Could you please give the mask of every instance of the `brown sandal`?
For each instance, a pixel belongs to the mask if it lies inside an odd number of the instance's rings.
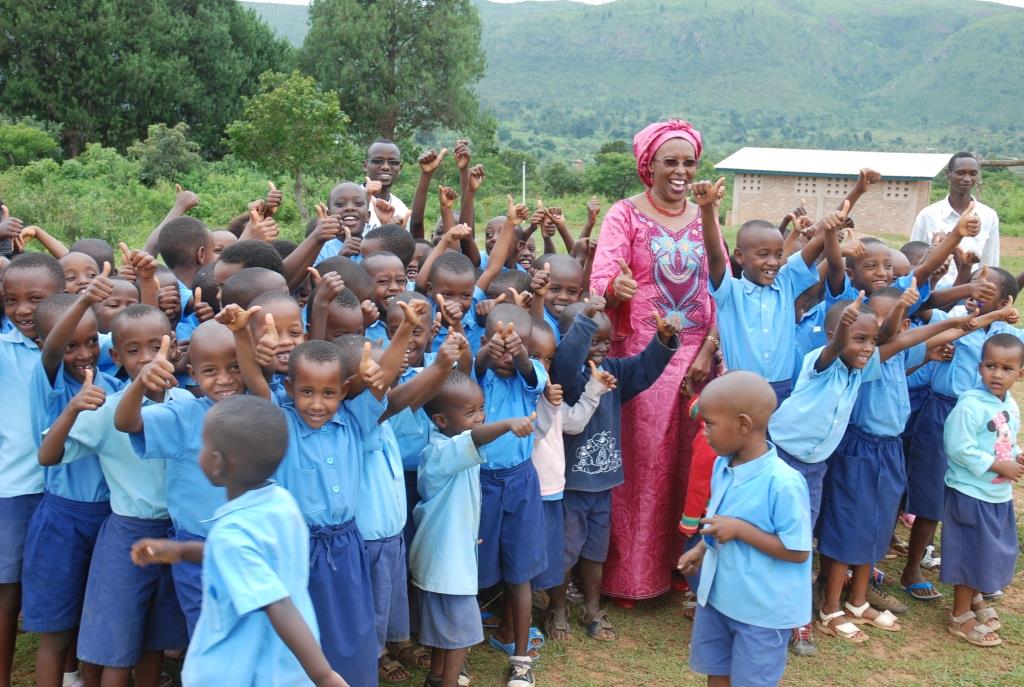
[[[411,640],[406,642],[389,644],[387,648],[390,657],[410,669],[430,669],[430,651],[424,647],[416,645]]]
[[[403,682],[411,678],[411,675],[401,663],[391,658],[386,654],[379,658],[378,667],[379,679],[384,682]]]

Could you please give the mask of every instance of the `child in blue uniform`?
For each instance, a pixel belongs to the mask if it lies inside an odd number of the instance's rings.
[[[743,271],[739,279],[732,276],[717,219],[717,199],[721,181],[715,186],[702,181],[695,186],[695,201],[701,206],[704,244],[709,266],[709,289],[717,307],[719,328],[726,365],[730,369],[750,370],[764,376],[774,388],[779,404],[790,395],[796,343],[795,302],[798,295],[818,282],[818,273],[815,262],[824,248],[829,273],[842,275],[843,268],[837,233],[846,218],[842,211],[834,211],[821,219],[814,237],[805,244],[802,250],[785,259],[783,237],[779,229],[767,221],[753,220],[742,225],[737,233],[735,256]]]
[[[562,385],[565,403],[576,404],[592,377],[604,378],[605,371],[617,380],[617,387],[602,397],[596,410],[582,431],[576,435],[565,435],[566,477],[563,505],[565,529],[564,569],[566,573],[578,563],[583,584],[584,606],[583,622],[589,637],[605,641],[616,639],[614,628],[600,605],[600,592],[610,539],[612,489],[624,481],[620,443],[622,405],[648,388],[665,369],[678,347],[675,326],[655,314],[658,331],[642,353],[626,358],[607,358],[611,343],[612,325],[604,313],[605,299],[592,295],[587,302],[565,307],[560,318],[564,334],[555,356],[553,368],[556,381]],[[567,579],[550,593],[554,623],[568,624],[565,594]]]
[[[199,464],[213,485],[226,490],[228,500],[212,514],[212,525],[205,543],[150,539],[136,541],[131,555],[138,565],[190,562],[202,565],[203,607],[181,672],[184,687],[203,687],[220,684],[284,686],[310,684],[320,687],[343,687],[347,683],[332,669],[319,646],[316,616],[307,588],[309,551],[303,520],[294,498],[269,479],[280,463],[289,437],[281,411],[265,400],[250,396],[235,396],[217,404],[205,417]]]
[[[418,472],[418,485],[422,500],[414,511],[417,528],[410,552],[410,568],[413,584],[419,589],[420,641],[433,649],[427,687],[453,687],[457,685],[469,647],[484,640],[477,601],[477,537],[481,516],[480,466],[485,463],[484,446],[509,433],[523,439],[533,432],[533,416],[504,419],[485,424],[485,398],[478,384],[461,372],[453,371],[438,394],[427,405],[427,411],[438,429],[423,452]]]
[[[914,285],[903,291],[890,287],[875,291],[871,303],[884,334],[898,332],[879,345],[881,366],[880,377],[862,385],[852,412],[850,423],[836,451],[830,459],[828,475],[824,483],[819,538],[819,548],[826,585],[818,626],[826,634],[857,643],[869,638],[856,626],[868,625],[888,631],[899,631],[901,627],[891,611],[872,608],[866,597],[874,563],[882,559],[888,547],[900,500],[906,487],[905,463],[900,436],[910,412],[906,371],[923,363],[927,346],[938,346],[953,340],[973,325],[969,317],[946,319],[909,330],[905,314],[920,298]],[[845,607],[841,606],[840,600],[851,566],[853,571]]]
[[[945,425],[944,441],[949,464],[944,478],[945,492],[940,580],[955,587],[952,614],[948,629],[951,634],[977,646],[993,646],[1002,643],[997,631],[1001,626],[995,610],[984,603],[981,592],[1002,589],[1013,580],[1018,544],[1011,485],[1024,475],[1024,462],[1016,439],[1020,428],[1019,409],[1008,391],[1021,377],[1024,366],[1024,345],[1018,337],[1003,332],[988,338],[983,345],[979,370],[984,389],[970,389],[960,396]]]
[[[103,667],[103,684],[127,686],[134,670],[135,684],[141,687],[155,687],[159,681],[164,650],[184,650],[188,641],[186,626],[174,590],[170,569],[166,565],[142,569],[133,565],[128,552],[136,539],[165,537],[171,526],[166,507],[165,460],[142,461],[137,458],[127,434],[113,430],[113,416],[123,391],[106,396],[101,387],[92,383],[92,374],[87,371],[86,382],[48,430],[39,449],[39,461],[44,465],[55,465],[97,456],[110,492],[111,513],[99,530],[90,566],[79,635],[78,655],[83,661]],[[162,338],[172,332],[168,319],[160,310],[143,304],[126,307],[112,322],[113,361],[133,378],[158,354]],[[164,393],[147,392],[145,404],[192,397],[185,389],[173,388]]]
[[[528,648],[532,595],[530,581],[547,567],[546,553],[535,535],[544,524],[538,477],[532,461],[533,435],[524,437],[501,436],[491,447],[480,477],[482,497],[479,560],[479,588],[486,588],[501,582],[505,584],[505,615],[512,620],[513,637],[493,635],[492,645],[510,654],[508,687],[524,687],[534,684]],[[486,414],[493,422],[532,414],[548,379],[547,372],[539,362],[530,358],[526,345],[532,330],[532,322],[528,312],[519,306],[503,303],[494,307],[488,315],[484,343],[476,357],[475,374],[484,394]]]
[[[914,428],[911,448],[907,458],[908,481],[906,511],[916,516],[911,531],[908,556],[900,581],[901,585],[912,598],[919,601],[930,601],[942,598],[930,581],[925,581],[920,566],[926,547],[931,543],[944,509],[944,477],[948,466],[942,439],[946,420],[960,395],[977,386],[977,371],[984,342],[990,337],[1003,332],[1024,338],[1024,332],[1002,320],[1017,317],[1012,304],[1018,293],[1017,281],[1011,274],[1000,268],[989,267],[985,276],[980,270],[974,274],[973,280],[987,279],[997,286],[996,296],[972,301],[978,308],[977,318],[984,318],[985,324],[957,341],[952,361],[933,363],[930,393],[922,405]]]
[[[765,438],[768,419],[776,405],[775,394],[767,382],[752,372],[736,371],[711,381],[701,394],[700,402],[708,443],[720,456],[714,464],[707,515],[702,519],[702,540],[680,558],[678,568],[686,575],[701,569],[690,656],[691,670],[708,675],[708,685],[770,686],[778,684],[786,665],[786,633],[810,616],[810,582],[812,537],[806,480],[777,456],[776,448]]]
[[[219,401],[245,393],[246,389],[239,367],[238,358],[230,330],[219,322],[212,320],[200,324],[192,334],[189,350],[189,375],[194,378],[203,396],[177,399],[157,404],[144,404],[146,392],[159,393],[178,386],[168,357],[171,351],[169,337],[164,340],[156,357],[146,365],[124,392],[114,414],[114,428],[129,434],[134,449],[139,457],[149,460],[166,460],[167,507],[174,529],[172,538],[178,541],[202,541],[207,536],[214,511],[226,502],[224,490],[210,484],[199,466],[198,457],[202,444],[202,423],[207,413]],[[199,615],[202,597],[201,568],[197,563],[184,562],[172,569],[176,592],[191,635]]]
[[[90,561],[100,528],[110,512],[110,494],[95,453],[73,464],[47,467],[45,478],[45,495],[30,524],[25,544],[24,581],[24,628],[44,634],[37,655],[37,682],[45,687],[56,687],[61,684],[65,663],[72,646],[81,617]],[[104,300],[114,288],[109,275],[110,263],[105,263],[103,272],[86,285],[80,296],[58,294],[42,302],[35,313],[40,336],[45,338],[40,359],[31,379],[33,428],[38,446],[44,432],[60,414],[87,381],[101,388],[106,393],[112,393],[124,386],[121,381],[96,370],[99,348],[97,322],[91,306]],[[61,585],[53,584],[54,569],[64,571]]]
[[[29,523],[41,499],[44,486],[44,472],[36,459],[36,437],[32,430],[30,383],[33,371],[39,360],[39,350],[35,341],[38,335],[35,314],[39,303],[64,290],[64,274],[57,260],[43,253],[25,253],[14,258],[4,271],[3,300],[5,318],[11,325],[11,329],[0,335],[0,386],[4,391],[6,418],[0,425],[0,682],[9,681],[21,610],[23,553]]]

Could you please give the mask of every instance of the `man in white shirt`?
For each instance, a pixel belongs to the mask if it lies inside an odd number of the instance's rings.
[[[958,152],[952,156],[946,168],[946,174],[949,186],[949,193],[945,198],[922,209],[916,218],[911,237],[912,241],[923,241],[932,246],[953,228],[972,200],[976,201],[974,211],[981,223],[981,229],[977,237],[965,237],[959,246],[966,252],[971,252],[978,256],[980,265],[998,266],[1000,253],[999,238],[999,220],[995,210],[973,198],[972,190],[981,183],[981,170],[979,161],[972,153]],[[955,267],[951,265],[950,270],[939,283],[940,287],[951,285],[956,275]]]
[[[400,150],[392,141],[385,139],[379,139],[371,144],[367,151],[363,169],[369,179],[380,182],[381,190],[375,197],[385,200],[395,208],[395,217],[397,221],[407,221],[410,213],[408,208],[403,201],[391,193],[392,186],[400,172],[402,163]],[[375,209],[371,203],[369,217],[366,227],[367,231],[381,225]]]

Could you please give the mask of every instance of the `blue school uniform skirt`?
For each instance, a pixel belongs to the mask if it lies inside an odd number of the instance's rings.
[[[944,448],[944,427],[948,416],[956,403],[957,399],[932,391],[923,403],[914,427],[910,452],[907,458],[907,490],[906,511],[922,518],[937,521],[942,519],[944,507],[945,475],[947,468],[947,458]]]
[[[0,585],[21,582],[25,541],[29,524],[35,511],[43,497],[43,493],[38,493],[0,499]]]
[[[907,484],[901,438],[872,435],[850,424],[834,455],[829,460],[828,473],[824,483],[821,514],[819,520],[819,537],[818,548],[821,554],[850,565],[872,564],[883,559],[889,545],[900,501]]]
[[[478,553],[478,576],[481,589],[503,582],[510,584],[527,583],[547,568],[546,548],[540,543],[540,534],[544,519],[538,476],[532,461],[528,459],[513,467],[500,470],[480,470],[481,512]]]
[[[110,514],[109,502],[81,502],[46,493],[30,521],[25,544],[23,571],[23,628],[31,632],[58,632],[73,629],[80,623],[91,557],[101,526]]]
[[[925,386],[921,387],[912,387],[908,388],[910,408],[911,411],[901,437],[903,444],[905,461],[908,459],[913,441],[913,434],[917,419],[921,409],[927,399],[930,395],[930,387]]]
[[[323,651],[330,665],[351,685],[377,685],[377,665],[379,656],[374,625],[374,611],[369,562],[366,547],[353,518],[341,525],[311,526],[309,591],[317,617]]]
[[[939,581],[952,585],[963,585],[982,592],[998,591],[1007,586],[1013,578],[1018,550],[1017,530],[1012,500],[1001,503],[991,503],[975,498],[946,486],[941,536],[942,558]]]
[[[794,457],[776,444],[777,454],[785,463],[796,470],[804,477],[807,484],[810,499],[811,525],[812,531],[815,531],[815,526],[818,521],[822,503],[823,485],[828,466],[828,461],[823,461],[816,463],[806,463]]]
[[[175,590],[181,610],[185,618],[188,634],[190,639],[201,612],[202,600],[202,565],[190,562],[181,562],[171,566],[171,571]],[[176,541],[189,542],[205,542],[205,537],[183,529],[176,529],[171,532],[171,538]]]
[[[376,635],[379,655],[384,651],[386,642],[401,642],[410,639],[410,630],[406,554],[404,535],[402,533],[383,539],[366,541],[374,609]]]
[[[539,590],[545,590],[563,584],[566,568],[564,564],[565,538],[564,515],[562,497],[554,500],[542,500],[544,520],[544,541],[548,564],[546,569],[530,581],[533,588]]]
[[[437,593],[418,589],[420,621],[419,643],[425,646],[442,649],[459,649],[473,646],[483,641],[483,631],[479,606],[475,595],[453,595]]]
[[[111,514],[104,523],[99,533],[90,567],[78,643],[78,656],[81,660],[103,666],[125,668],[133,667],[139,659],[142,651],[184,649],[188,643],[188,633],[175,591],[170,565],[137,566],[131,561],[131,546],[140,539],[165,537],[171,526],[170,519],[143,519]]]

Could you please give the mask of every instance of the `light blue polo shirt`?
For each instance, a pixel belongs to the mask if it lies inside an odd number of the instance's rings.
[[[462,321],[463,330],[473,356],[479,351],[483,334],[485,333],[486,325],[478,322],[476,316],[476,306],[481,302],[488,299],[486,293],[477,286],[474,286],[469,312],[464,313]],[[436,354],[448,335],[448,328],[443,323],[438,332],[433,338],[429,347],[429,352]],[[438,309],[436,301],[431,300],[432,317],[436,316]]]
[[[167,507],[166,460],[140,460],[132,446],[130,435],[114,429],[114,413],[124,393],[124,389],[107,397],[103,406],[93,411],[85,411],[79,414],[66,440],[62,462],[68,463],[90,455],[97,455],[110,492],[111,510],[118,515],[143,519],[165,519],[169,517]],[[165,393],[166,402],[193,398],[187,390],[174,388]],[[153,405],[154,401],[144,396],[143,407]]]
[[[99,357],[96,364],[99,370],[111,376],[116,376],[121,367],[114,362],[110,352],[113,348],[112,333],[104,333],[100,332],[98,337],[100,349]]]
[[[881,364],[879,379],[863,383],[853,409],[850,422],[861,430],[877,436],[896,437],[904,431],[911,412],[908,383],[906,370],[921,364],[924,360],[927,350],[926,344],[922,343],[909,349],[903,350]]]
[[[382,345],[386,347],[390,340],[388,334],[386,323],[382,320],[379,319],[364,329],[364,336],[372,342],[382,341]]]
[[[551,328],[554,334],[556,345],[561,341],[561,334],[559,326],[558,319],[551,314],[545,306],[543,313],[544,319]]]
[[[817,271],[804,262],[800,252],[792,255],[778,272],[773,282],[765,286],[758,285],[743,276],[737,279],[727,270],[718,288],[714,289],[709,279],[709,290],[716,303],[719,328],[722,338],[722,349],[728,369],[755,371],[772,383],[790,379],[795,363],[796,337],[795,312],[795,300],[798,295],[818,281]]]
[[[763,628],[786,629],[802,626],[811,616],[811,555],[802,563],[793,563],[774,558],[739,540],[723,543],[706,536],[705,541],[711,539],[703,559],[697,596],[698,603],[709,606],[733,620]],[[778,457],[775,447],[769,443],[769,451],[760,457],[734,468],[729,466],[731,457],[718,457],[714,465],[707,516],[720,515],[741,519],[765,532],[779,537],[787,550],[810,552],[812,547],[809,495],[805,479]]]
[[[990,470],[995,460],[1014,460],[1022,452],[1016,441],[1020,426],[1020,413],[1015,401],[1008,392],[1002,401],[985,389],[973,389],[965,392],[947,418],[944,429],[944,446],[948,459],[944,482],[947,486],[971,497],[989,503],[1002,503],[1012,500],[1013,483]]]
[[[917,286],[919,293],[919,300],[907,310],[907,315],[913,315],[920,307],[931,296],[931,283],[927,280]],[[844,289],[840,296],[831,301],[830,305],[839,300],[854,300],[859,296],[859,291],[852,283],[848,275],[844,282]],[[909,274],[895,279],[890,285],[901,290],[905,290],[910,286],[913,275]],[[865,297],[865,302],[870,302],[870,297]]]
[[[340,239],[334,238],[326,242],[322,247],[315,262],[319,263],[329,258],[341,255],[344,249],[344,241]],[[359,254],[351,256],[346,256],[354,262],[362,262],[362,256]]]
[[[9,498],[42,492],[44,487],[44,468],[38,463],[36,435],[33,430],[30,382],[33,370],[40,360],[40,351],[37,345],[15,328],[0,335],[0,381],[4,402],[4,420],[0,424],[0,498]]]
[[[44,477],[46,492],[69,500],[93,503],[110,501],[110,492],[101,469],[98,457],[94,453],[71,464],[61,464],[46,467]],[[67,372],[62,362],[58,367],[52,386],[40,358],[36,363],[31,382],[31,396],[33,427],[37,445],[41,444],[43,435],[83,386]],[[123,388],[123,382],[100,371],[95,377],[94,383],[103,389],[105,393],[111,394]]]
[[[864,369],[852,370],[838,357],[821,373],[814,369],[822,349],[818,348],[807,355],[791,396],[781,404],[769,421],[769,435],[774,443],[798,460],[807,463],[824,462],[834,452],[846,431],[855,402],[862,384],[879,378],[881,369],[879,353],[876,348]]]
[[[415,410],[407,407],[389,418],[387,422],[392,427],[400,452],[404,471],[414,471],[418,468],[421,452],[427,445],[432,424],[426,412],[423,408]],[[425,368],[412,366],[400,375],[399,382],[403,384],[409,381]],[[431,365],[437,356],[433,353],[424,353],[423,366]]]
[[[932,391],[947,396],[957,398],[967,391],[976,388],[981,384],[978,369],[984,344],[987,339],[999,333],[1009,333],[1024,341],[1024,331],[1000,320],[991,324],[987,330],[979,329],[968,333],[956,341],[953,359],[949,362],[940,362],[935,365],[932,377]]]
[[[479,383],[483,390],[485,402],[485,416],[488,423],[512,418],[527,417],[536,411],[538,400],[548,381],[548,374],[539,361],[530,359],[538,382],[530,387],[518,371],[509,378],[498,377],[491,368],[486,369]],[[498,470],[514,467],[524,462],[531,460],[534,440],[533,434],[523,438],[517,437],[512,432],[506,432],[488,445],[488,459],[483,469]]]
[[[199,457],[202,447],[202,432],[206,414],[214,403],[208,398],[190,398],[188,394],[179,399],[159,404],[146,405],[142,408],[143,432],[129,434],[133,448],[138,456],[145,459],[165,460],[166,494],[169,515],[175,528],[203,537],[209,536],[209,520],[217,509],[227,502],[225,489],[211,484],[199,465]]]
[[[355,517],[360,499],[360,482],[365,440],[378,425],[378,420],[387,407],[386,400],[378,400],[368,388],[354,398],[341,403],[335,415],[319,429],[313,429],[306,425],[290,403],[282,406],[288,424],[289,436],[287,451],[278,469],[276,478],[294,497],[308,525],[313,526],[340,525]]]
[[[478,590],[477,545],[481,508],[480,466],[485,460],[483,449],[475,447],[470,429],[455,437],[447,437],[435,431],[431,435],[430,442],[423,452],[418,472],[417,487],[422,500],[415,507],[413,516],[417,529],[409,550],[410,580],[418,588],[437,593],[453,595],[475,595]]]
[[[356,512],[356,522],[363,540],[370,541],[384,539],[401,533],[406,523],[407,509],[404,473],[401,454],[395,435],[389,422],[382,422],[366,437],[360,482],[361,495]]]
[[[218,508],[208,523],[209,535],[204,547],[202,570],[202,610],[192,636],[182,672],[183,685],[312,685],[299,661],[276,632],[263,608],[282,599],[290,599],[318,641],[319,633],[313,605],[308,592],[309,564],[309,541],[308,532],[294,499],[282,488],[272,484],[247,492]]]

